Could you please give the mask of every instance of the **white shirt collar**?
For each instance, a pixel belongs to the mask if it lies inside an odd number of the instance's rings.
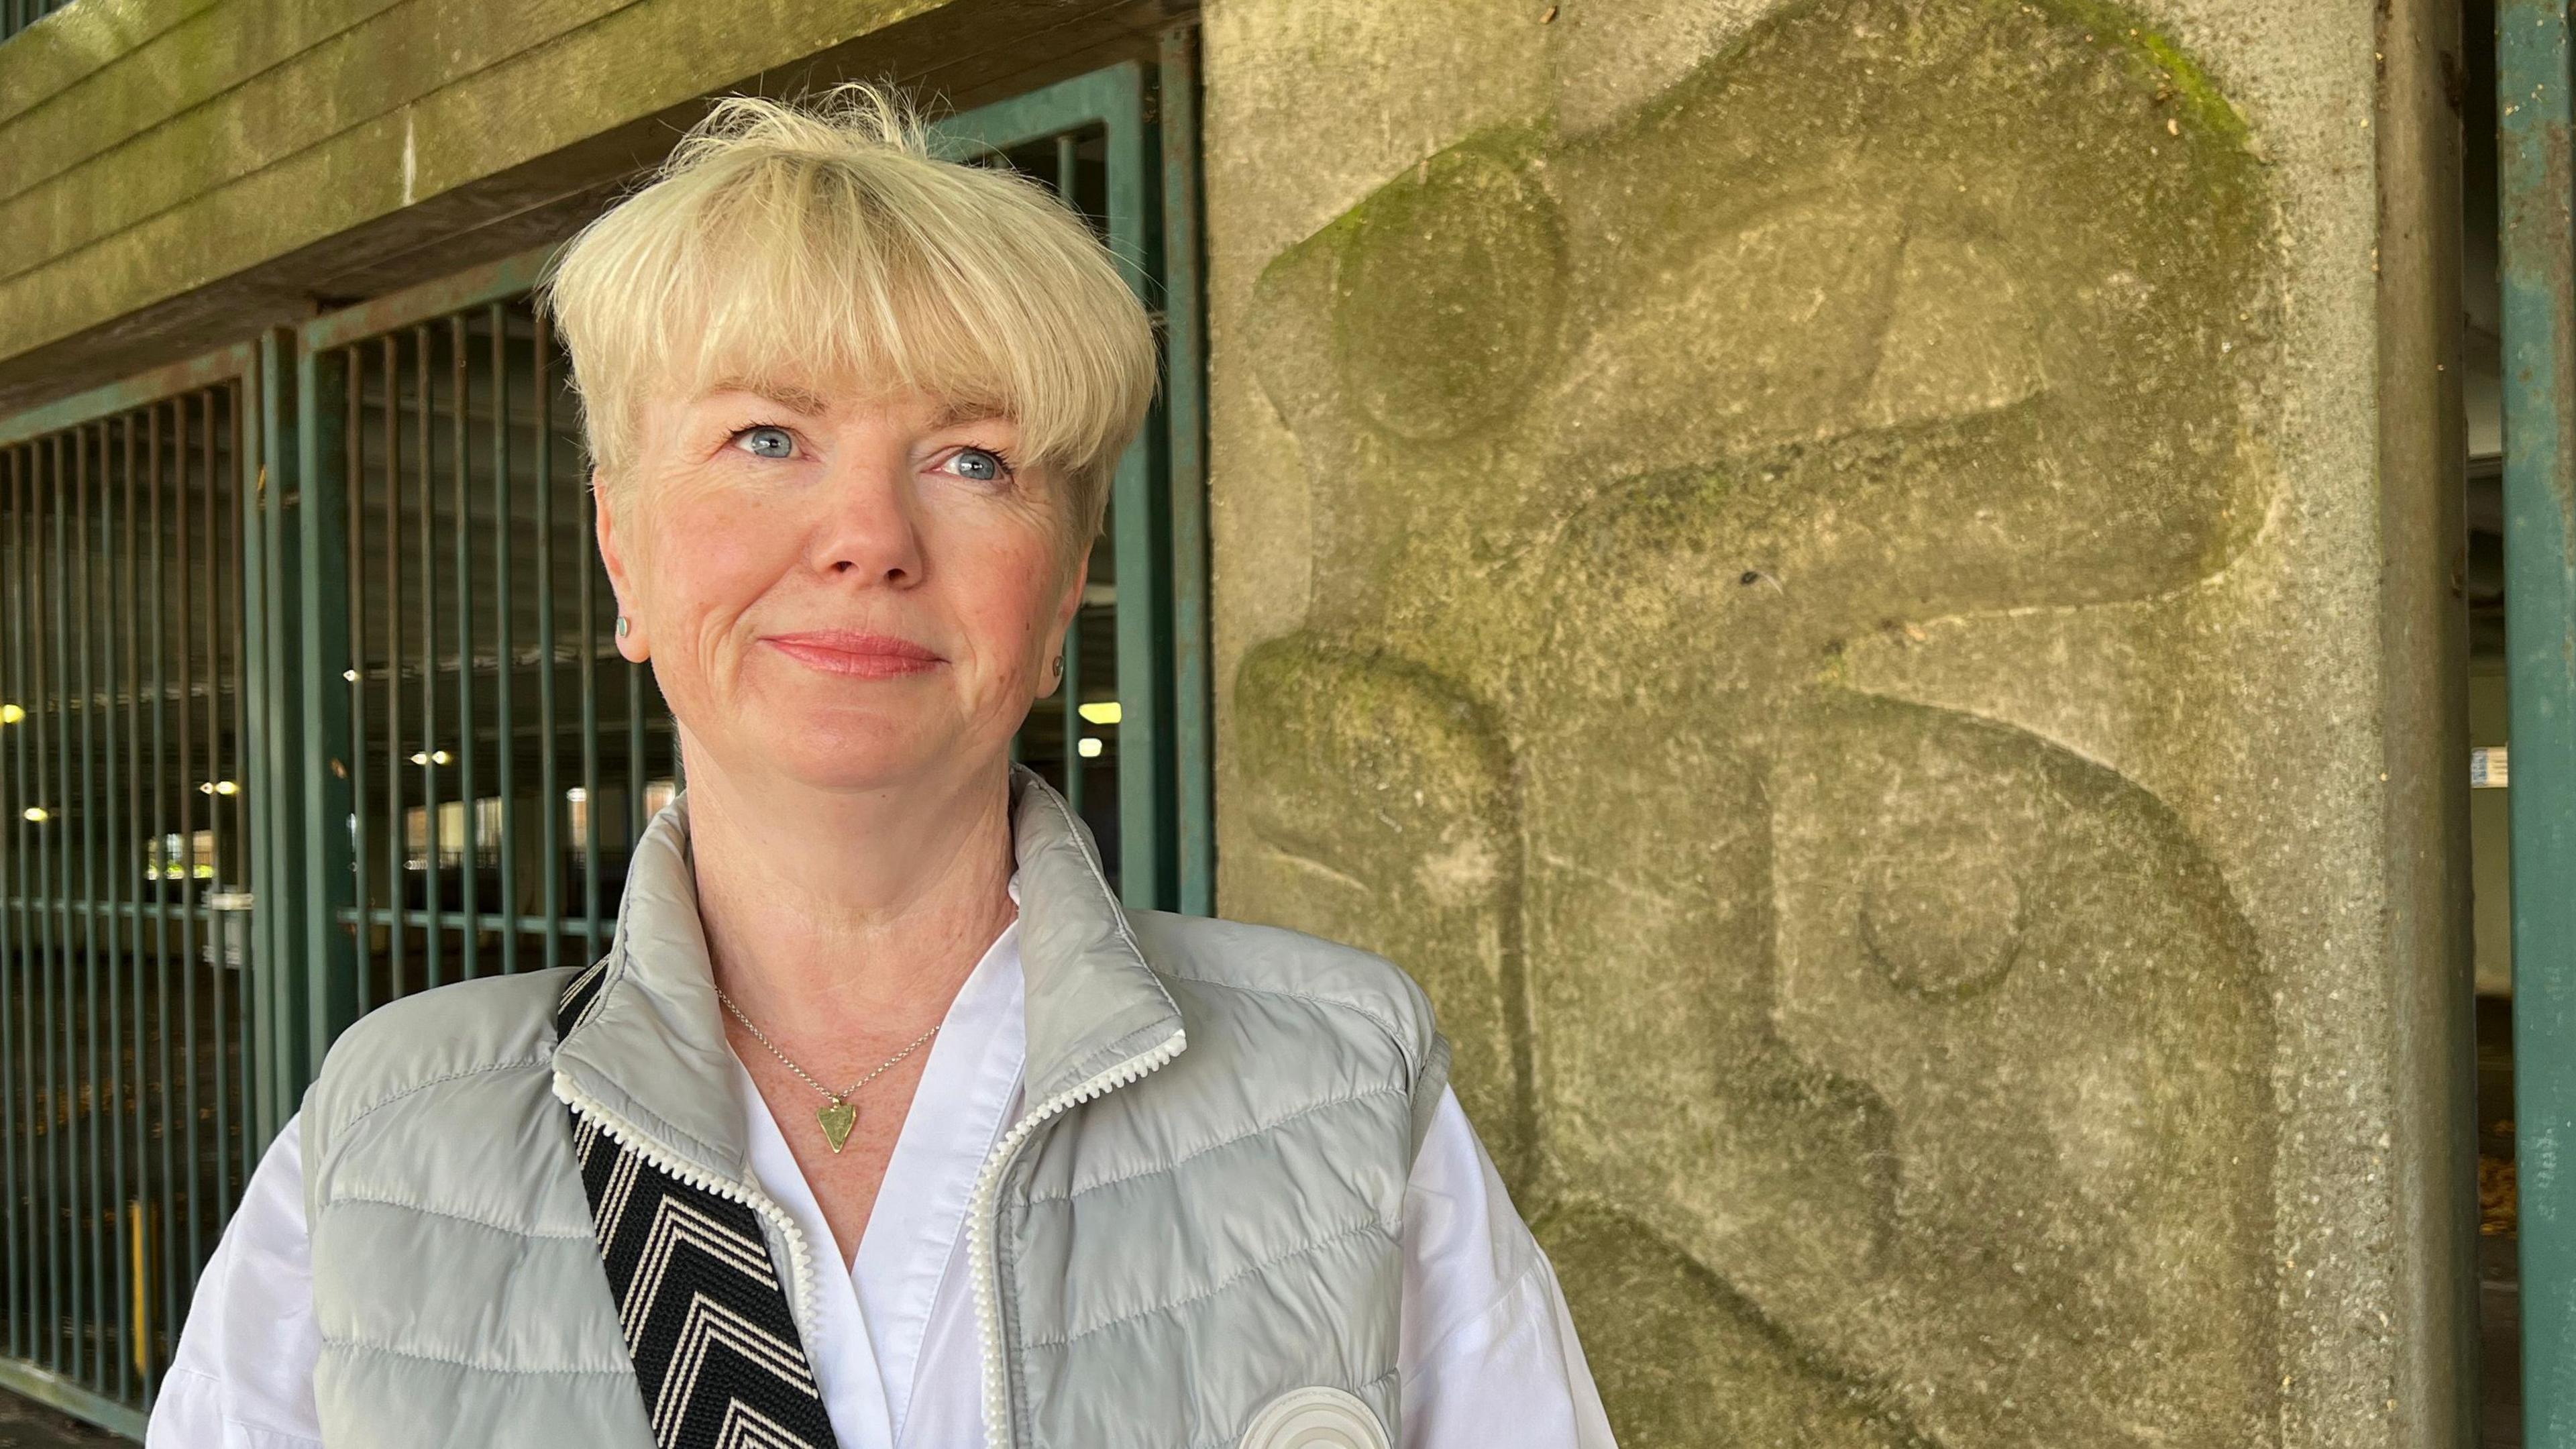
[[[909,1411],[927,1329],[945,1277],[955,1270],[969,1201],[983,1162],[1018,1110],[1026,1038],[1017,921],[997,937],[960,988],[935,1038],[854,1259],[840,1260],[820,1207],[749,1073],[735,1061],[736,1086],[749,1126],[750,1166],[765,1192],[796,1221],[812,1247],[818,1280],[813,1342],[806,1345],[838,1437],[843,1444],[894,1444]]]

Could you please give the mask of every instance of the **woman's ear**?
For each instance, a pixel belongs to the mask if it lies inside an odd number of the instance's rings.
[[[1086,543],[1079,555],[1072,562],[1069,582],[1056,612],[1056,634],[1060,637],[1071,627],[1081,606],[1087,583],[1091,546]]]
[[[612,491],[607,480],[595,467],[591,476],[597,546],[615,596],[618,610],[614,641],[622,657],[633,663],[643,663],[650,659],[649,635],[637,607],[639,597],[617,535],[616,508],[611,504]]]
[[[1071,564],[1069,581],[1054,612],[1054,630],[1050,639],[1042,643],[1037,698],[1051,696],[1063,680],[1062,652],[1065,639],[1080,610],[1087,583],[1090,547],[1087,543]]]

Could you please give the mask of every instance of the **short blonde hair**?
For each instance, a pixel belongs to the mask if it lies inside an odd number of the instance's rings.
[[[910,388],[940,402],[1009,417],[1020,430],[1021,463],[1047,467],[1070,492],[1073,541],[1097,534],[1116,460],[1141,427],[1156,388],[1157,352],[1148,314],[1091,228],[1043,186],[1010,170],[936,159],[918,114],[885,89],[853,82],[798,104],[745,96],[725,97],[681,141],[650,182],[589,224],[551,260],[537,290],[569,352],[592,464],[613,485],[635,459],[640,405],[653,388],[676,385],[689,397],[721,383],[855,381],[873,396]]]

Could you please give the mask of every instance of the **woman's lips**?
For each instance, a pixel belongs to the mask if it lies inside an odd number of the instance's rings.
[[[893,678],[925,672],[945,662],[940,655],[913,642],[890,636],[844,631],[815,631],[765,636],[762,641],[808,667],[827,673],[870,679]]]

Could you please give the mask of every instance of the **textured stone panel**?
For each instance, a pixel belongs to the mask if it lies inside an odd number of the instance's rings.
[[[1624,1444],[2126,1445],[2279,1443],[2273,987],[2261,939],[2171,770],[2134,772],[1990,709],[2048,650],[1957,648],[1948,635],[2101,615],[2154,633],[2130,655],[2167,669],[2147,694],[2193,688],[2191,637],[2245,625],[2225,577],[2272,516],[2267,377],[2282,306],[2275,209],[2248,126],[2198,65],[2140,19],[2096,5],[1835,0],[1780,10],[1614,118],[1493,125],[1430,153],[1260,269],[1236,346],[1302,460],[1312,586],[1300,619],[1241,652],[1229,684],[1227,909],[1355,939],[1416,969],[1459,1038],[1460,1092],[1558,1262]]]

